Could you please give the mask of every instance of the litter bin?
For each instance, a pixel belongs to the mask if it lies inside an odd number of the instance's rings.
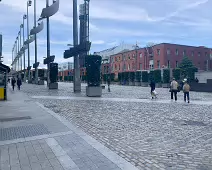
[[[6,82],[6,77],[4,73],[2,73],[4,74],[0,73],[0,100],[6,100],[6,84],[5,86]]]
[[[10,68],[7,66],[1,63],[0,64],[0,100],[7,100],[7,78],[9,71],[10,73]]]

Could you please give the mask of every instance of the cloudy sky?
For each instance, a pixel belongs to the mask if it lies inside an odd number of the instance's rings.
[[[123,42],[130,44],[134,44],[138,42],[140,46],[144,46],[149,42],[159,43],[163,42],[172,43],[176,43],[199,46],[202,45],[212,47],[212,19],[211,14],[212,0],[90,0],[90,39],[92,42],[91,52],[103,50]],[[3,34],[3,48],[4,64],[10,64],[12,56],[11,53],[17,34],[20,28],[19,27],[22,22],[22,18],[26,11],[26,6],[27,0],[3,0],[0,3],[0,33]],[[56,56],[56,61],[60,62],[69,61],[63,59],[63,51],[67,48],[67,44],[72,44],[72,0],[60,0],[60,9],[58,13],[50,19],[51,41],[51,54]],[[38,61],[42,62],[43,59],[46,55],[46,30],[44,29],[38,36]],[[37,10],[38,18],[45,5],[45,0],[37,0]],[[29,8],[30,28],[33,28],[33,6]],[[34,63],[34,44],[33,42],[30,48],[31,63]],[[84,0],[79,0],[78,3],[82,3]]]

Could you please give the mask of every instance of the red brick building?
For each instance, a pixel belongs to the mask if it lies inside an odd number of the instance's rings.
[[[212,70],[212,49],[208,48],[202,46],[198,47],[182,45],[163,43],[162,44],[152,45],[154,46],[142,48],[121,53],[120,53],[110,56],[110,59],[111,73],[115,73],[116,75],[120,72],[128,72],[140,70],[145,70],[165,68],[176,68],[182,60],[184,56],[186,56],[192,60],[194,65],[200,70]]]

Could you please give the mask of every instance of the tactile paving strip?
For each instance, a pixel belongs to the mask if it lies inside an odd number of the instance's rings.
[[[0,141],[10,140],[15,139],[29,137],[41,135],[47,134],[51,134],[50,133],[46,127],[42,124],[35,124],[37,125],[21,126],[16,127],[4,128],[0,129]]]

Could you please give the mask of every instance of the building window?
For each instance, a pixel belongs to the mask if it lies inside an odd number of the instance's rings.
[[[140,58],[142,58],[142,53],[140,53]]]
[[[137,64],[133,63],[133,69],[136,70],[136,65]]]
[[[179,55],[179,52],[177,48],[175,54],[178,55]]]
[[[128,59],[130,60],[130,55],[128,55]]]
[[[124,54],[123,56],[123,61],[127,60],[126,59],[126,56]]]
[[[135,54],[133,54],[133,58],[135,58]]]
[[[176,68],[178,68],[178,61],[176,61]]]
[[[140,64],[140,70],[142,70],[142,64]]]
[[[169,69],[170,67],[170,61],[168,59],[167,66]]]
[[[117,69],[117,65],[115,65],[115,72]]]
[[[130,70],[130,64],[128,64],[128,70]]]
[[[208,57],[208,53],[206,51],[205,53],[205,57]]]
[[[194,51],[193,50],[191,54],[193,58],[194,55]]]
[[[183,51],[183,56],[186,56],[186,50]]]
[[[125,63],[123,67],[124,71],[126,70],[126,65]]]
[[[160,49],[157,49],[157,55],[160,55]]]
[[[167,49],[167,55],[170,55],[170,49]]]
[[[201,57],[201,53],[199,51],[198,53],[198,57]]]
[[[160,70],[160,61],[157,61],[157,66]]]

